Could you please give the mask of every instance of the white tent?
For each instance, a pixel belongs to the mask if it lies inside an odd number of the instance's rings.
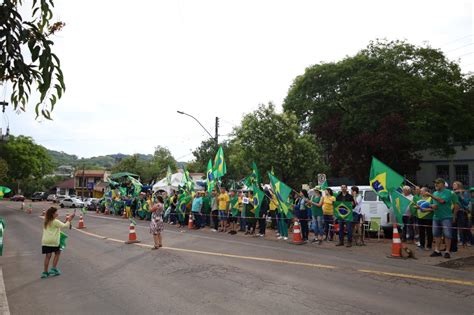
[[[179,185],[183,184],[182,183],[183,178],[184,174],[179,172],[171,175],[171,185],[168,185],[166,177],[162,179],[158,182],[154,184],[152,188],[154,192],[158,191],[159,190],[163,190],[167,192],[168,194],[173,190],[177,190]]]

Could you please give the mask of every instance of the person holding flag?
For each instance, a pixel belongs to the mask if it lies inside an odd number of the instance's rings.
[[[433,257],[443,256],[440,251],[441,237],[443,234],[445,238],[446,250],[443,257],[449,259],[451,256],[450,252],[451,248],[452,231],[453,215],[451,208],[452,204],[452,195],[451,191],[445,188],[445,179],[439,178],[434,181],[436,191],[432,194],[428,192],[423,193],[425,197],[431,197],[431,206],[434,210],[433,221],[433,234],[435,241],[435,248],[430,256]]]
[[[347,227],[347,236],[348,242],[346,247],[352,247],[352,221],[353,219],[352,210],[354,206],[354,199],[352,195],[348,193],[347,185],[343,184],[341,187],[341,191],[336,198],[336,202],[350,203],[350,216],[347,217],[347,219],[339,214],[342,214],[337,204],[334,210],[336,215],[339,226],[339,241],[335,246],[344,246],[344,225],[348,226]]]
[[[68,216],[64,223],[57,219],[59,215],[58,216],[57,208],[51,206],[46,212],[43,225],[42,246],[42,253],[45,254],[44,265],[44,269],[41,275],[41,278],[46,278],[50,276],[57,276],[62,275],[60,271],[57,267],[59,260],[61,252],[60,247],[60,237],[61,229],[71,227],[71,222],[75,215],[74,213]],[[52,268],[48,271],[50,261],[53,252],[55,255],[53,261]]]
[[[237,234],[237,220],[240,210],[239,210],[241,202],[240,196],[239,198],[236,194],[236,192],[234,188],[230,193],[230,209],[229,218],[231,229],[229,232],[229,234],[233,235]]]

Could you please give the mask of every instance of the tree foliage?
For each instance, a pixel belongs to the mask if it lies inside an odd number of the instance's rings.
[[[319,148],[314,141],[313,137],[301,134],[296,117],[289,113],[276,113],[274,105],[270,104],[268,106],[262,105],[255,111],[244,116],[240,126],[235,128],[233,137],[222,144],[227,166],[227,174],[223,179],[225,184],[229,185],[233,181],[240,181],[250,174],[252,161],[256,163],[265,181],[267,181],[266,172],[273,168],[276,176],[296,188],[300,187],[301,183],[314,182],[318,172],[322,172],[327,169],[323,164]],[[188,167],[194,171],[205,172],[209,159],[213,160],[217,150],[215,143],[212,139],[203,142],[193,153],[196,160]]]
[[[169,165],[173,171],[176,170],[176,161],[169,150],[166,148],[158,145],[155,149],[153,156],[151,160],[143,160],[139,154],[135,154],[129,157],[126,157],[114,166],[112,168],[112,173],[121,172],[130,172],[139,175],[143,183],[148,183],[156,179],[162,179],[165,175]]]
[[[11,101],[15,109],[25,111],[29,99],[34,88],[39,92],[39,100],[35,106],[36,117],[41,116],[51,120],[51,112],[65,90],[64,77],[60,65],[60,60],[52,50],[53,42],[50,38],[64,26],[63,22],[52,23],[53,14],[51,9],[54,5],[53,0],[33,0],[31,20],[23,20],[20,11],[22,4],[22,0],[4,0],[0,6],[0,80],[4,85],[9,81],[12,85]]]
[[[19,186],[20,183],[29,179],[37,180],[42,178],[43,176],[51,173],[53,169],[53,165],[50,157],[46,149],[39,145],[35,144],[33,140],[29,137],[21,136],[10,136],[9,141],[5,143],[0,144],[0,160],[6,161],[7,177],[6,182],[11,182]],[[4,170],[5,166],[2,167]]]
[[[334,175],[351,177],[361,182],[366,182],[371,156],[375,156],[398,169],[403,173],[414,174],[418,166],[417,151],[428,149],[444,154],[453,154],[452,142],[464,144],[473,140],[474,108],[472,94],[472,79],[463,76],[458,65],[448,60],[440,50],[427,47],[420,47],[399,41],[376,41],[369,44],[367,48],[352,56],[335,63],[322,63],[307,68],[304,74],[295,79],[284,102],[284,110],[297,116],[300,125],[306,133],[314,136],[322,145]]]

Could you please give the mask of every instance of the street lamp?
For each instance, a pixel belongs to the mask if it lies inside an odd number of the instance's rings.
[[[204,127],[198,119],[191,115],[182,111],[179,111],[178,109],[177,113],[188,116],[194,119],[206,132],[211,138],[215,140],[216,144],[218,144],[218,129],[219,119],[217,116],[216,118],[215,133],[215,137],[213,137],[209,131]]]

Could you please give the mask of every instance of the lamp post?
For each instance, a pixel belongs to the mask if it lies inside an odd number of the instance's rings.
[[[206,132],[211,138],[215,140],[217,146],[218,142],[218,133],[219,119],[220,118],[216,117],[215,131],[215,136],[213,137],[209,131],[204,127],[198,119],[191,115],[182,111],[179,111],[178,109],[177,113],[188,116],[194,119]]]

